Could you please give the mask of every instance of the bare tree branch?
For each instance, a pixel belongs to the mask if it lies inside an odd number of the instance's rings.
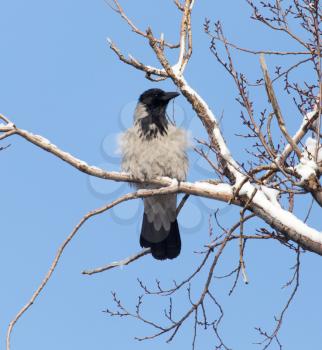
[[[265,60],[263,53],[260,57],[260,62],[261,66],[264,76],[266,87],[266,89],[270,103],[271,103],[280,128],[283,134],[291,146],[292,148],[296,153],[299,159],[301,158],[301,152],[297,145],[293,140],[286,129],[285,122],[274,91]]]
[[[57,266],[58,263],[66,247],[72,240],[76,234],[86,221],[95,216],[103,213],[121,203],[126,201],[155,195],[156,194],[165,194],[175,192],[177,188],[176,184],[168,187],[159,189],[145,190],[141,189],[133,193],[129,193],[102,207],[89,212],[82,218],[59,248],[49,270],[39,286],[28,302],[18,313],[12,320],[9,325],[7,332],[6,343],[6,350],[10,350],[10,339],[13,328],[22,315],[31,307],[42,291],[48,282]],[[129,258],[122,262],[123,266],[145,255],[150,253],[150,249],[143,249],[141,253]],[[101,271],[94,270],[96,271],[82,272],[85,274],[91,274],[104,271],[111,268],[122,265],[121,263],[115,263],[107,267],[101,269]]]

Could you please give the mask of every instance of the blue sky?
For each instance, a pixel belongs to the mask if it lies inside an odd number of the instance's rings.
[[[123,51],[149,64],[156,64],[155,57],[142,38],[136,37],[104,1],[58,0],[54,2],[35,0],[0,1],[1,24],[0,39],[1,64],[0,112],[12,119],[19,127],[44,136],[63,149],[91,164],[114,170],[120,169],[116,141],[117,134],[130,125],[134,105],[139,94],[153,85],[139,72],[121,63],[108,48],[106,38],[111,37]],[[193,254],[208,240],[208,215],[221,207],[221,220],[226,226],[238,219],[238,211],[224,204],[191,197],[180,215],[183,249],[179,259],[160,263],[147,256],[130,266],[90,277],[81,275],[83,269],[100,266],[112,261],[121,259],[139,250],[138,238],[142,212],[141,201],[129,202],[88,222],[66,250],[51,280],[37,301],[18,323],[12,335],[12,350],[91,349],[169,349],[190,348],[192,338],[192,322],[187,322],[173,342],[165,345],[164,338],[150,342],[136,342],[133,337],[149,334],[152,330],[133,320],[111,318],[101,311],[112,305],[110,290],[117,291],[126,305],[133,310],[136,298],[141,292],[136,281],[137,276],[151,286],[157,277],[167,286],[175,278],[179,281],[187,276],[200,261],[200,256]],[[20,138],[10,138],[11,147],[0,153],[1,167],[1,198],[0,272],[2,281],[0,291],[0,347],[4,348],[6,327],[11,319],[30,297],[46,273],[60,244],[85,213],[106,203],[129,190],[129,186],[90,178]],[[202,26],[205,17],[222,20],[227,34],[231,40],[252,48],[285,49],[292,47],[292,43],[249,21],[250,11],[243,0],[234,2],[234,8],[227,2],[197,1],[193,15],[194,53],[185,75],[191,84],[207,101],[217,115],[223,114],[222,129],[236,158],[244,156],[242,141],[232,135],[241,131],[238,106],[232,82],[208,50],[209,43]],[[234,296],[227,296],[232,280],[214,282],[215,295],[226,311],[221,333],[232,349],[258,349],[253,343],[260,340],[253,328],[260,325],[270,331],[274,325],[274,315],[278,314],[291,291],[280,287],[290,278],[295,255],[275,242],[249,242],[245,257],[250,284],[246,286],[239,282]],[[321,300],[322,284],[319,276],[322,266],[321,257],[306,252],[302,259],[301,288],[284,321],[280,338],[286,349],[319,349],[321,342]],[[171,1],[124,2],[124,7],[141,29],[151,25],[156,33],[164,32],[171,42],[178,39],[179,14]],[[200,123],[183,97],[179,97],[173,108],[177,121],[190,130],[193,137],[206,137]],[[211,177],[211,171],[190,151],[191,167],[188,180]],[[238,246],[233,244],[225,252],[217,274],[230,271],[238,262]],[[168,300],[147,298],[144,314],[156,320],[160,319]],[[258,57],[235,56],[237,66],[257,78],[260,71]],[[287,101],[281,104],[290,111],[288,121],[290,130],[295,130],[301,118]],[[200,349],[214,348],[213,338],[201,330],[196,347]],[[175,302],[179,318],[187,304],[184,292]],[[321,230],[318,208],[314,207],[310,223]],[[307,202],[303,201],[296,211],[300,218],[305,217]],[[196,295],[205,277],[203,273],[192,290]],[[267,101],[262,89],[255,95],[260,104]],[[173,90],[172,82],[162,82],[158,87]],[[253,233],[254,225],[246,227]]]

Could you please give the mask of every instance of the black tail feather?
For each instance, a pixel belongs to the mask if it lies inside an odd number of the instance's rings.
[[[140,238],[140,243],[141,247],[151,248],[151,252],[153,257],[158,260],[173,259],[177,257],[180,253],[181,249],[181,242],[179,229],[177,220],[171,223],[170,231],[166,238],[158,242],[150,242],[144,237],[148,237],[143,233],[146,232],[153,233],[155,230],[153,223],[148,222],[144,214],[141,233]]]

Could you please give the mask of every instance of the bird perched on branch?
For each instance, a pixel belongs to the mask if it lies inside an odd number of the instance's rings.
[[[188,160],[186,152],[188,145],[187,131],[177,127],[167,119],[166,110],[169,101],[178,96],[178,92],[166,92],[160,89],[149,89],[140,95],[134,114],[134,125],[123,134],[120,139],[120,144],[122,155],[122,170],[131,173],[135,179],[148,180],[161,176],[166,176],[182,181],[186,179],[188,167]],[[140,246],[145,247],[150,247],[153,258],[160,260],[177,258],[181,249],[181,242],[178,224],[176,217],[177,194],[165,194],[144,198],[144,212],[140,240]],[[148,189],[158,188],[158,186],[137,183],[136,187]]]

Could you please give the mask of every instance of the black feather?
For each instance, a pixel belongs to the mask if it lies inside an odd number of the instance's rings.
[[[148,221],[145,213],[144,213],[141,232],[140,239],[140,243],[141,247],[151,248],[151,252],[153,257],[158,260],[173,259],[177,257],[180,253],[181,249],[181,242],[179,229],[178,225],[177,220],[171,223],[170,230],[168,234],[164,239],[159,242],[151,242],[144,238],[152,235],[154,231],[156,236],[158,236],[159,232],[155,230],[154,225]]]

